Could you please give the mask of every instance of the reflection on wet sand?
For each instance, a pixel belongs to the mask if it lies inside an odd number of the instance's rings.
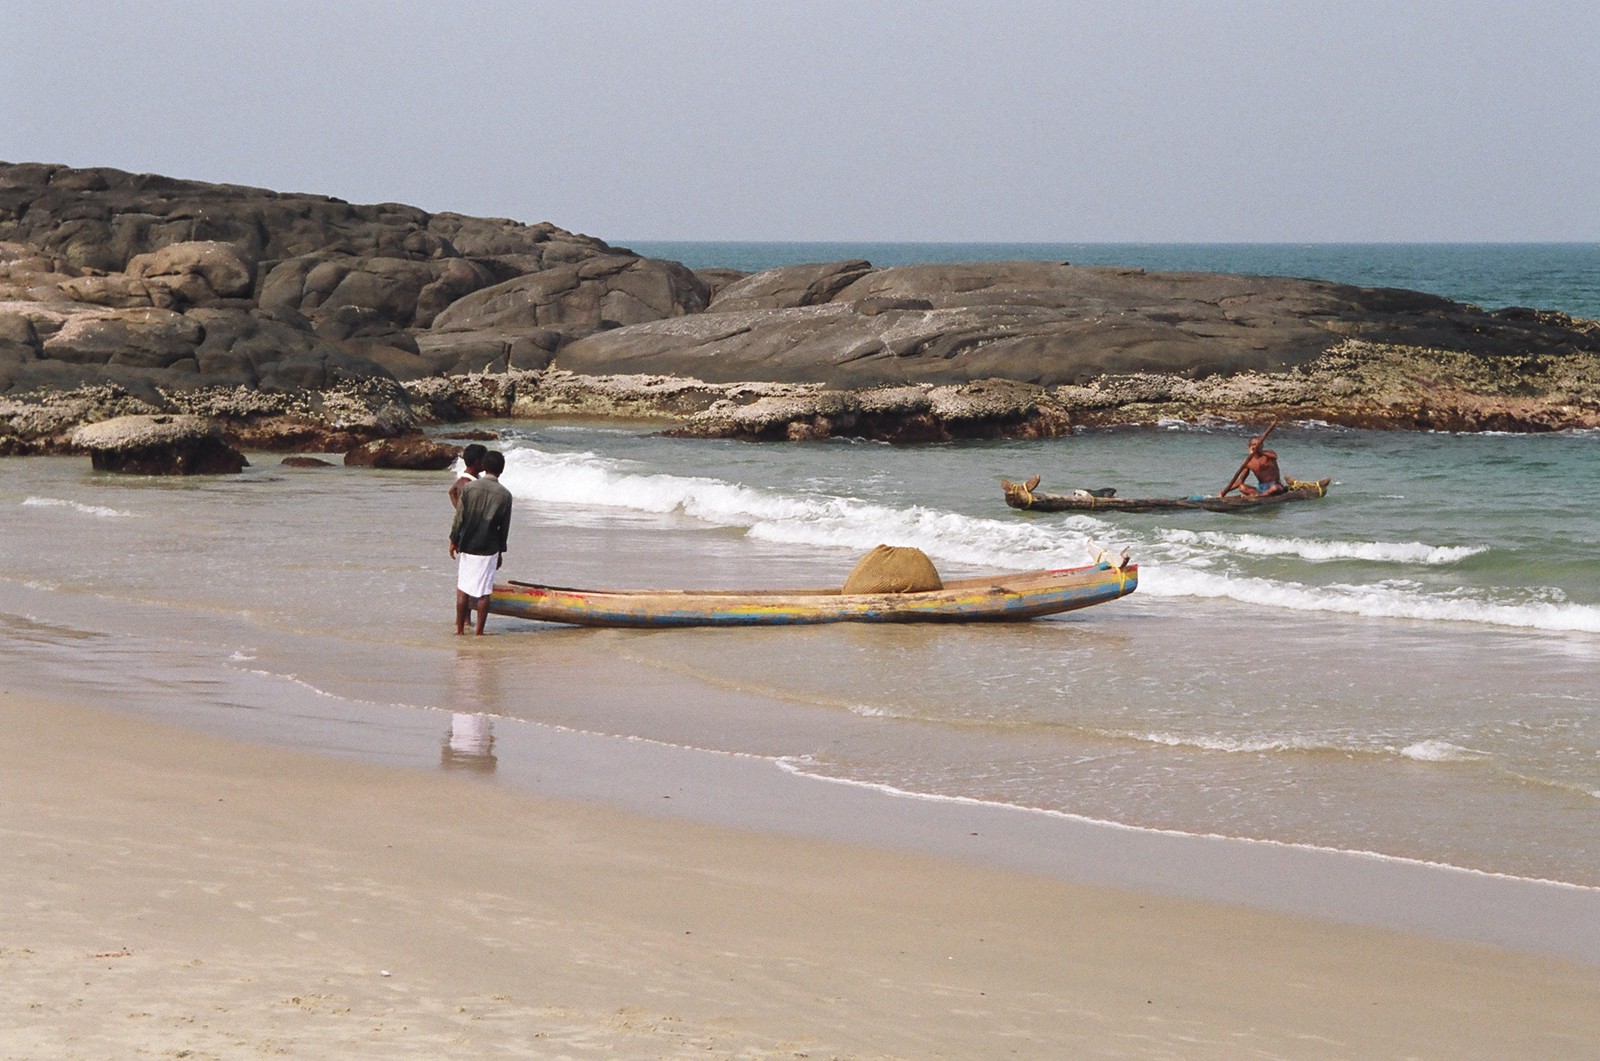
[[[493,752],[494,739],[491,718],[487,715],[471,713],[453,713],[451,727],[444,740],[441,751],[441,766],[447,769],[466,769],[484,772],[494,771],[497,760]]]
[[[441,747],[441,767],[448,769],[464,769],[486,772],[495,770],[496,758],[493,752],[494,739],[490,715],[469,709],[453,712],[450,729]],[[474,651],[465,650],[457,652],[454,680],[451,692],[454,703],[463,708],[480,708],[492,706],[496,693],[493,662]]]

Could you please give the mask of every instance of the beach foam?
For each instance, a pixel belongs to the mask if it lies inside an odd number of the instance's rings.
[[[1250,753],[1294,751],[1304,752],[1325,751],[1349,752],[1356,749],[1337,747],[1324,742],[1305,738],[1279,738],[1269,737],[1231,738],[1183,735],[1169,732],[1150,732],[1146,733],[1109,734],[1165,746],[1231,753]]]
[[[1398,752],[1404,757],[1425,762],[1463,762],[1478,761],[1488,757],[1485,753],[1466,748],[1447,741],[1436,739],[1427,739],[1406,746]]]
[[[87,504],[67,499],[34,496],[30,496],[20,503],[25,506],[40,507],[65,507],[81,514],[99,518],[133,518],[133,513],[104,506]]]
[[[1178,529],[1165,532],[1165,539],[1174,543],[1206,546],[1256,556],[1291,556],[1314,562],[1342,560],[1359,560],[1378,563],[1413,564],[1432,566],[1448,565],[1488,551],[1488,546],[1434,546],[1419,542],[1404,543],[1319,540],[1294,538],[1276,538],[1258,534],[1236,534],[1220,532],[1200,532]]]
[[[755,540],[823,548],[869,549],[881,543],[917,547],[939,560],[970,565],[1018,569],[1079,566],[1089,561],[1090,538],[1109,537],[1113,530],[1099,520],[1084,517],[1062,534],[1062,524],[1051,527],[976,517],[918,506],[898,507],[847,497],[822,495],[796,496],[711,478],[636,471],[623,462],[590,454],[552,454],[521,448],[508,454],[508,468],[502,479],[516,497],[550,503],[589,505],[659,514],[676,513],[719,527],[738,528]]]
[[[1341,848],[1256,837],[1199,832],[1123,823],[1071,812],[975,798],[914,791],[890,784],[835,776],[819,771],[815,762],[806,757],[785,757],[774,761],[780,769],[799,776],[845,786],[863,788],[898,798],[1002,809],[1081,823],[1098,827],[1154,835],[1181,837],[1243,845],[1320,852],[1401,865],[1409,865],[1475,877],[1504,880],[1583,893],[1600,893],[1598,886],[1458,866],[1446,862],[1395,855],[1377,851]]]
[[[1395,580],[1365,584],[1339,584],[1317,587],[1256,577],[1240,577],[1183,568],[1175,565],[1142,566],[1139,592],[1146,596],[1215,598],[1306,612],[1322,612],[1378,618],[1475,623],[1513,628],[1568,632],[1600,633],[1600,607],[1567,603],[1534,602],[1506,603],[1464,596],[1446,597],[1427,592],[1411,581]]]

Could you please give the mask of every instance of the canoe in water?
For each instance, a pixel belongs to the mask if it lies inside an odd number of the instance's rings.
[[[1326,478],[1316,481],[1291,481],[1291,490],[1268,496],[1257,495],[1197,496],[1182,498],[1148,498],[1136,499],[1100,496],[1086,491],[1063,494],[1037,492],[1039,477],[1035,476],[1023,484],[1001,479],[1006,504],[1013,508],[1038,511],[1087,510],[1141,512],[1188,509],[1216,511],[1241,511],[1324,497],[1331,479]]]
[[[837,589],[768,590],[595,590],[564,588],[516,581],[495,585],[489,606],[491,613],[531,620],[603,627],[643,627],[797,625],[836,622],[960,622],[1024,620],[1088,607],[1125,596],[1137,587],[1137,565],[1114,559],[1079,568],[992,575],[945,582],[942,589],[902,593],[846,594]]]

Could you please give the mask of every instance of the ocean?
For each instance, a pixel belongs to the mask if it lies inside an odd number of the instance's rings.
[[[0,460],[0,667],[43,690],[70,691],[184,725],[419,766],[510,778],[507,748],[570,730],[756,761],[776,770],[938,803],[1018,807],[1072,821],[1310,848],[1600,889],[1600,434],[1464,435],[1353,431],[1311,422],[1280,425],[1271,441],[1288,476],[1333,479],[1326,499],[1246,513],[1022,513],[1005,507],[998,482],[1040,474],[1044,490],[1114,486],[1122,497],[1215,492],[1239,465],[1252,424],[1176,424],[1082,432],[1063,439],[898,446],[847,440],[769,445],[673,439],[629,423],[497,423],[517,504],[506,576],[564,585],[785,587],[835,584],[877,543],[921,547],[946,576],[1088,563],[1096,547],[1127,548],[1142,571],[1135,595],[1069,615],[1014,625],[647,631],[577,630],[490,617],[491,638],[450,637],[453,566],[446,553],[451,473],[289,468],[260,453],[242,476],[177,481],[95,474],[80,457]],[[1329,278],[1435,289],[1445,273],[1484,306],[1526,304],[1593,316],[1600,247],[1483,248],[1474,280],[1463,248],[1444,248],[1422,273],[1400,269],[1427,248],[1302,248],[1295,260],[1314,273],[1367,255],[1365,267]],[[1237,259],[1239,271],[1274,272],[1291,248],[1189,248],[1189,267]],[[738,255],[678,244],[680,260],[745,268],[790,254],[789,245],[744,247]],[[827,257],[883,257],[872,248],[832,245]],[[1506,261],[1556,261],[1539,279]]]

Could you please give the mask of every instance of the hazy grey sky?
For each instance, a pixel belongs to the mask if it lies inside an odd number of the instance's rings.
[[[8,56],[0,62],[0,160],[95,165],[552,223],[617,242],[653,239],[1168,241],[1600,240],[1600,5],[1593,0],[1416,2],[991,2],[604,3],[75,2],[71,0],[0,0]]]

